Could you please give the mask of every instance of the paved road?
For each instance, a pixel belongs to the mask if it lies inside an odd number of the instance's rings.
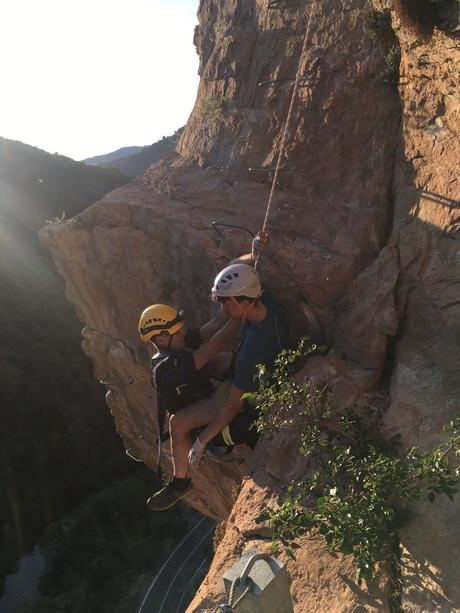
[[[196,582],[200,582],[202,568],[209,562],[208,552],[216,522],[208,517],[202,517],[179,544],[162,567],[145,593],[142,600],[137,613],[183,613],[186,609],[197,588]]]

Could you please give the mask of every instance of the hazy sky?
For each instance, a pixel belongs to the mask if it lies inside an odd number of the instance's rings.
[[[198,83],[197,71],[198,57],[192,42],[199,0],[0,0],[0,135],[77,159],[110,152],[123,146],[149,144],[170,133],[185,123],[193,106]]]

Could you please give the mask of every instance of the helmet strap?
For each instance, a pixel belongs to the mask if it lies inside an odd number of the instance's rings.
[[[256,301],[256,299],[253,300],[247,308],[248,309],[244,309],[240,303],[232,296],[230,297],[229,297],[231,302],[236,305],[237,309],[238,309],[242,316],[242,321],[246,321],[248,316],[250,312],[254,306]]]

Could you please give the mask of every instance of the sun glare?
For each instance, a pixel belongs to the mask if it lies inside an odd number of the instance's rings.
[[[57,0],[6,0],[0,4],[2,75],[2,95],[0,99],[0,135],[78,159],[111,151],[122,146],[149,144],[183,125],[192,109],[198,82],[197,70],[198,60],[192,43],[198,0],[79,0],[62,2]]]

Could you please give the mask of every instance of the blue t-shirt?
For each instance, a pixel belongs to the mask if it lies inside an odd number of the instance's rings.
[[[265,290],[261,299],[268,311],[265,319],[258,323],[245,322],[243,338],[239,352],[236,370],[231,381],[236,387],[245,392],[253,392],[258,390],[257,374],[257,364],[263,364],[269,367],[273,365],[275,359],[282,349],[291,347],[287,318],[283,308],[276,301],[269,290]]]

